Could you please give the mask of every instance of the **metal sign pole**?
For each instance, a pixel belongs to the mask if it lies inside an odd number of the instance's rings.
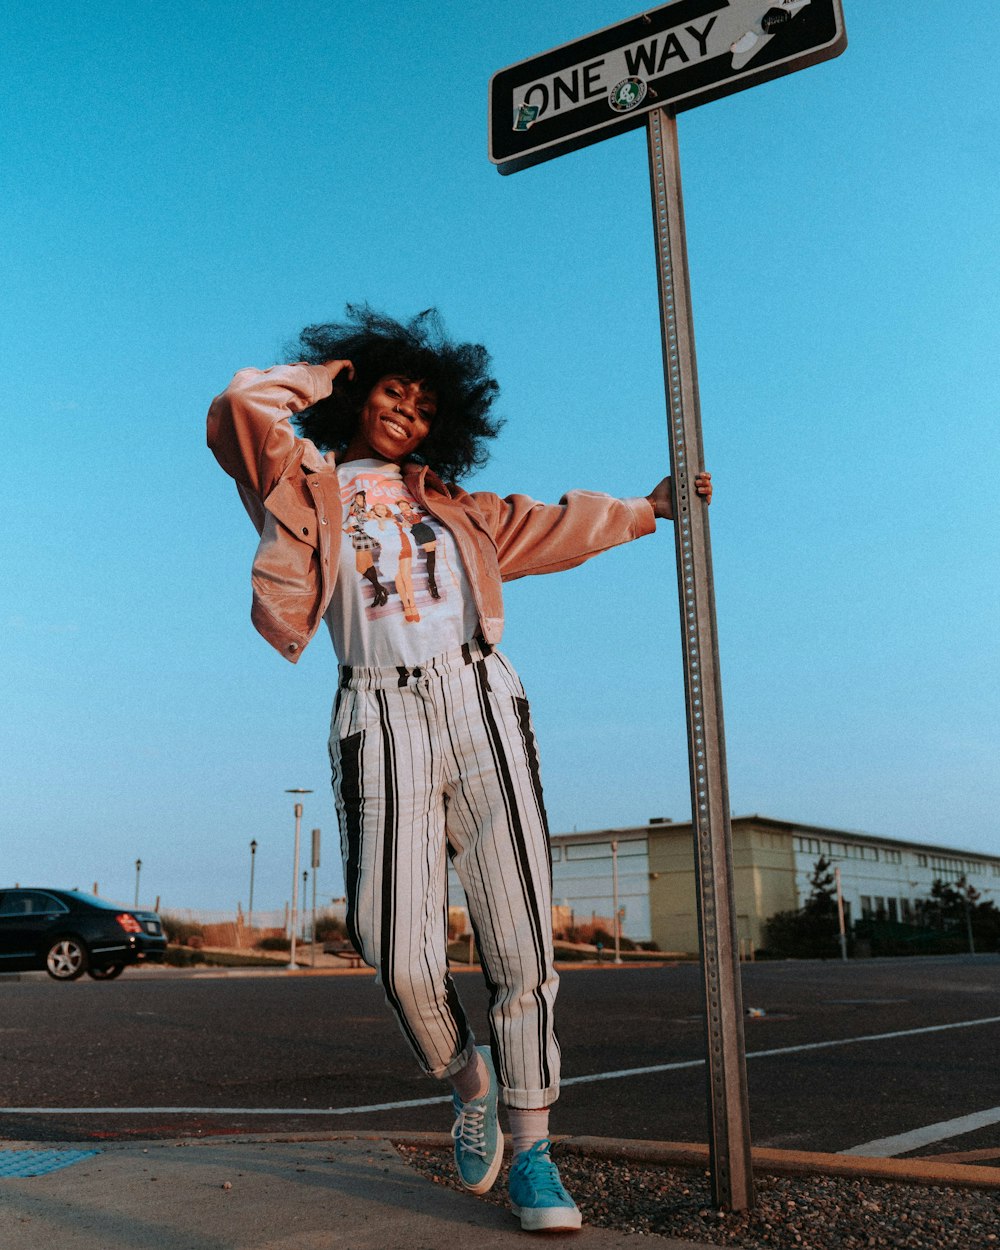
[[[710,1105],[709,1142],[713,1197],[716,1204],[737,1212],[754,1206],[742,1004],[733,886],[731,835],[708,515],[692,485],[704,462],[676,122],[669,110],[659,107],[648,114],[647,129],[669,433],[689,747],[693,826],[707,1032],[707,1067]]]

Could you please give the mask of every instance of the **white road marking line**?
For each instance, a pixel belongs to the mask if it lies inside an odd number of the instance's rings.
[[[68,1108],[40,1107],[0,1107],[0,1119],[4,1115],[123,1115],[180,1114],[257,1116],[279,1115],[292,1116],[340,1116],[434,1105],[450,1102],[450,1095],[339,1108],[291,1108],[163,1107],[90,1107]],[[749,1052],[745,1055],[748,1060],[838,1047],[866,1042],[888,1040],[950,1030],[1000,1023],[999,1016],[903,1030],[858,1036]],[[572,1077],[562,1080],[561,1085],[565,1086],[694,1068],[704,1066],[705,1059],[689,1060]]]
[[[848,1155],[858,1155],[872,1157],[890,1157],[906,1153],[919,1147],[962,1135],[1000,1122],[1000,1106],[990,1109],[922,1127],[909,1132],[868,1142],[837,1153]]]
[[[874,1041],[888,1040],[953,1029],[1000,1023],[999,1016],[918,1028],[808,1043],[792,1046],[747,1052],[746,1056],[748,1060]],[[655,1073],[704,1065],[704,1059],[622,1070],[612,1072],[567,1078],[560,1083],[566,1085]]]
[[[196,1107],[88,1107],[66,1108],[34,1107],[0,1108],[0,1119],[4,1115],[125,1115],[176,1114],[254,1116],[338,1116],[417,1107],[451,1102],[450,1095],[353,1107],[333,1108],[268,1108],[208,1106]]]

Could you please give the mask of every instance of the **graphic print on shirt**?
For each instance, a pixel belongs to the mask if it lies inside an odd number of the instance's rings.
[[[370,620],[401,613],[406,622],[416,623],[437,603],[445,603],[456,582],[452,570],[439,561],[439,524],[418,506],[399,478],[368,471],[359,474],[340,487],[344,510],[344,532],[353,547],[356,573],[361,581],[366,617]]]

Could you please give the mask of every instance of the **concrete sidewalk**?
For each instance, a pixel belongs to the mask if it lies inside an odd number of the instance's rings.
[[[0,1163],[16,1167],[16,1153],[44,1164],[42,1152],[77,1151],[72,1163],[38,1177],[0,1177],[0,1246],[14,1250],[410,1250],[484,1250],[539,1242],[539,1236],[521,1232],[517,1219],[508,1211],[432,1184],[406,1164],[387,1138],[285,1141],[265,1137],[102,1144],[5,1143],[0,1150]],[[694,1243],[648,1235],[627,1235],[608,1229],[587,1228],[575,1233],[542,1236],[540,1244],[571,1245],[577,1250],[635,1247],[703,1250]]]
[[[433,1183],[403,1161],[392,1141],[440,1150],[452,1147],[448,1133],[391,1133],[307,1135],[277,1134],[221,1138],[95,1143],[3,1143],[0,1147],[0,1250],[262,1250],[485,1250],[525,1244],[571,1245],[576,1250],[604,1250],[614,1247],[678,1250],[710,1250],[706,1243],[587,1226],[578,1233],[526,1235],[508,1209]],[[929,1159],[886,1159],[753,1148],[755,1170],[772,1175],[902,1181],[917,1186],[958,1186],[958,1191],[1000,1189],[1000,1169]],[[561,1151],[609,1161],[628,1160],[705,1170],[708,1148],[699,1144],[570,1137],[559,1139]]]

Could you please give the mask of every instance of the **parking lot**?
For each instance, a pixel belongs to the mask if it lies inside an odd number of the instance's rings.
[[[42,976],[0,981],[0,1049],[7,1074],[0,1134],[6,1140],[71,1141],[245,1132],[448,1128],[451,1115],[440,1088],[419,1075],[370,975],[210,975],[142,968],[128,971],[118,981],[57,984]],[[1000,956],[763,964],[744,966],[744,1005],[758,1012],[745,1021],[754,1144],[806,1150],[912,1155],[965,1155],[1000,1164]],[[697,967],[567,969],[560,992],[559,1030],[564,1059],[564,1090],[552,1119],[555,1132],[672,1141],[706,1140],[706,1095]],[[455,977],[480,1036],[485,1037],[485,992],[475,971]]]

